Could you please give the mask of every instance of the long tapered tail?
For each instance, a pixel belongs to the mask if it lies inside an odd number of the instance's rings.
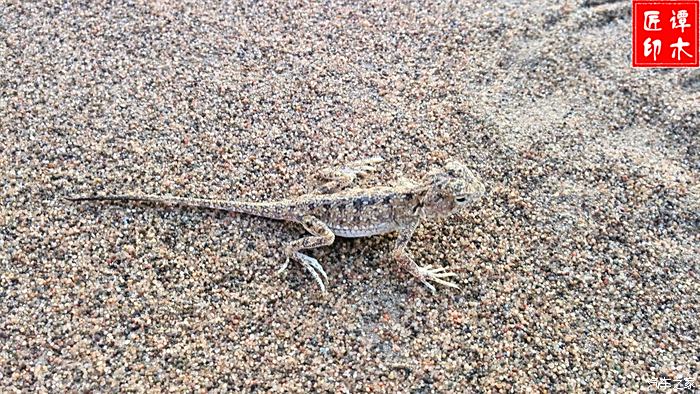
[[[248,202],[243,202],[223,200],[151,195],[106,195],[102,196],[89,196],[67,197],[67,200],[76,202],[85,201],[128,202],[141,202],[157,204],[169,206],[178,206],[227,211],[241,213],[279,220],[293,220],[289,204],[284,201],[266,203]]]

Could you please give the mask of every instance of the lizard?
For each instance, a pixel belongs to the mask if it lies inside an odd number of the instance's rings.
[[[476,201],[485,193],[485,188],[479,177],[462,163],[454,161],[429,172],[418,182],[404,180],[388,186],[350,187],[357,178],[364,178],[383,158],[372,158],[352,162],[338,169],[328,169],[320,171],[317,177],[322,183],[315,191],[298,197],[267,202],[252,202],[154,195],[103,195],[68,197],[72,201],[141,202],[228,211],[301,224],[310,235],[290,242],[285,247],[286,260],[279,271],[286,269],[290,260],[295,260],[309,272],[319,286],[322,293],[327,292],[323,279],[328,280],[326,272],[317,260],[301,251],[332,245],[336,237],[355,238],[398,232],[398,236],[390,256],[432,292],[437,291],[431,282],[450,287],[460,288],[446,278],[457,276],[443,267],[418,266],[407,248],[408,244],[421,221],[447,216]]]

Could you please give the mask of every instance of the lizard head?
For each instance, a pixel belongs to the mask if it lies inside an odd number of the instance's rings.
[[[424,179],[424,183],[427,187],[426,192],[421,200],[422,209],[423,215],[434,216],[446,216],[479,199],[485,192],[485,188],[479,177],[462,163],[456,162],[448,162],[444,168],[431,171]]]

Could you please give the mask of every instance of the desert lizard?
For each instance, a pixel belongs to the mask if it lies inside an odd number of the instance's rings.
[[[421,267],[414,262],[407,245],[421,220],[449,215],[482,196],[485,189],[478,176],[461,163],[451,162],[440,169],[431,171],[419,182],[404,181],[392,186],[379,186],[364,188],[348,188],[356,178],[366,176],[382,158],[373,158],[354,162],[338,169],[320,171],[319,176],[324,183],[313,193],[294,198],[270,202],[249,202],[147,195],[117,195],[74,197],[68,199],[74,201],[111,201],[144,202],[222,210],[253,215],[271,219],[300,223],[310,235],[288,243],[285,252],[287,258],[280,271],[286,268],[290,259],[296,260],[311,274],[324,293],[326,288],[321,277],[328,281],[325,271],[316,259],[300,251],[331,245],[337,236],[350,238],[365,237],[398,231],[398,237],[391,256],[433,292],[435,288],[429,281],[451,287],[459,287],[445,279],[457,275],[443,268]]]

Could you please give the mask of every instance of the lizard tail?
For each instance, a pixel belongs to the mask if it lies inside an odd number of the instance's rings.
[[[170,206],[176,206],[200,208],[214,210],[220,210],[246,214],[279,220],[290,220],[289,216],[283,206],[283,202],[274,203],[241,202],[235,201],[181,197],[169,196],[147,195],[105,195],[103,196],[87,196],[67,197],[66,199],[73,202],[90,201],[125,202],[142,202]]]

